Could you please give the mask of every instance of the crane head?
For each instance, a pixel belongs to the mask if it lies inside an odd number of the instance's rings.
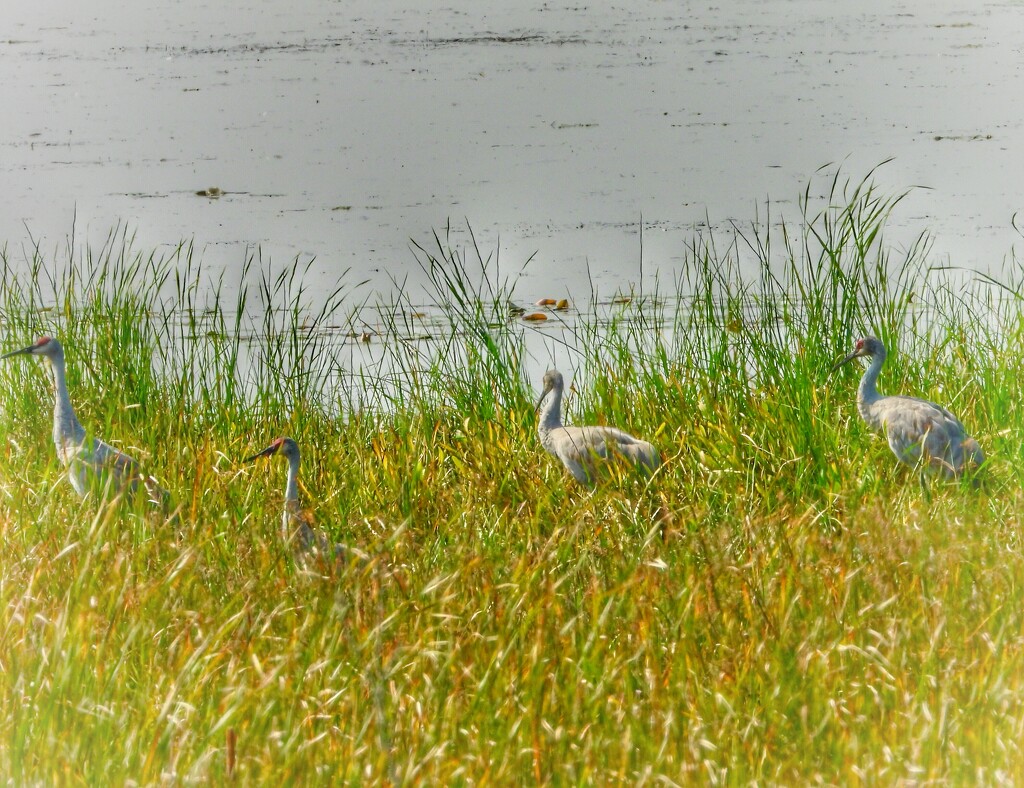
[[[846,356],[835,363],[829,372],[833,372],[856,358],[865,357],[885,357],[886,351],[884,344],[877,338],[873,336],[867,336],[857,340],[853,351]]]
[[[21,349],[9,352],[0,356],[0,359],[5,359],[13,356],[25,354],[30,355],[39,355],[51,358],[55,357],[63,353],[60,343],[55,339],[48,336],[40,336],[34,344]]]
[[[547,394],[555,389],[560,390],[564,387],[563,375],[556,369],[550,369],[545,374],[543,378],[543,388],[535,407],[535,412],[539,410],[542,403]]]
[[[297,443],[289,437],[280,437],[275,440],[268,446],[264,449],[256,454],[246,458],[243,462],[248,463],[264,457],[268,457],[278,453],[288,457],[295,456],[297,457],[299,453]]]

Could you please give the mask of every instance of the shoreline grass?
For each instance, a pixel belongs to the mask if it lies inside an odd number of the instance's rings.
[[[516,285],[475,242],[460,250],[443,234],[415,250],[448,330],[428,344],[415,339],[408,296],[381,306],[387,337],[372,369],[346,368],[344,334],[359,324],[355,284],[312,298],[298,264],[273,277],[255,257],[239,279],[260,282],[229,299],[222,282],[209,285],[187,245],[165,258],[132,252],[131,237],[120,227],[100,250],[73,250],[62,264],[33,252],[25,275],[5,260],[0,310],[10,348],[51,332],[66,345],[71,397],[86,428],[131,450],[171,491],[181,510],[177,527],[75,498],[52,454],[49,377],[36,363],[6,363],[0,423],[8,436],[0,482],[0,607],[0,780],[21,784],[201,782],[582,783],[1014,783],[1024,779],[1024,586],[1021,412],[1024,268],[1012,260],[1002,281],[971,280],[929,266],[926,237],[898,256],[884,243],[884,220],[901,200],[836,175],[821,205],[805,192],[798,225],[739,233],[728,246],[698,235],[672,291],[580,313],[573,328],[548,339],[578,353],[579,392],[568,401],[570,420],[619,424],[661,446],[667,461],[648,498],[625,481],[585,491],[542,451],[536,438],[526,328],[508,313]],[[939,400],[958,413],[992,459],[986,491],[938,485],[931,503],[855,416],[855,374],[827,375],[854,335],[872,331],[895,348],[879,387]],[[329,538],[359,546],[371,559],[322,578],[302,573],[278,539],[284,472],[279,464],[240,467],[237,460],[286,433],[302,447],[301,497]],[[650,516],[656,503],[671,512],[666,538]]]

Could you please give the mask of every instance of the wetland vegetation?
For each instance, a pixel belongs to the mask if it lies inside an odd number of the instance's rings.
[[[165,259],[136,253],[123,230],[99,250],[72,249],[60,260],[32,251],[26,268],[7,256],[0,297],[6,350],[51,333],[65,343],[71,396],[83,425],[135,455],[172,492],[180,515],[173,525],[130,506],[78,500],[53,456],[50,379],[35,363],[5,363],[0,424],[6,436],[0,495],[0,779],[17,784],[298,781],[478,783],[774,783],[1017,782],[1024,778],[1024,633],[1022,544],[1024,269],[1012,259],[999,282],[931,266],[926,237],[902,252],[886,246],[884,223],[901,198],[837,179],[823,203],[804,195],[802,215],[787,224],[753,228],[728,239],[694,236],[677,282],[578,314],[558,339],[576,354],[577,390],[567,398],[568,421],[619,425],[659,446],[665,463],[649,483],[615,477],[588,491],[539,448],[533,406],[540,384],[524,374],[530,327],[515,314],[515,282],[498,278],[486,252],[438,243],[418,250],[444,328],[423,342],[400,298],[377,342],[384,357],[368,369],[342,364],[360,321],[345,284],[326,297],[303,289],[300,266],[274,277],[249,261],[260,283],[233,290],[208,282],[186,245]],[[957,413],[988,454],[985,486],[936,485],[930,500],[856,416],[854,371],[828,374],[855,336],[871,331],[894,349],[879,387],[941,401]],[[282,434],[302,446],[301,496],[327,537],[361,549],[368,559],[310,572],[299,567],[279,539],[284,467],[238,463]]]

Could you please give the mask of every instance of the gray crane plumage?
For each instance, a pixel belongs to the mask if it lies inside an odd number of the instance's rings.
[[[661,463],[660,453],[653,445],[614,427],[596,426],[563,426],[561,418],[561,409],[564,387],[563,375],[555,369],[546,372],[543,379],[543,390],[535,408],[539,412],[538,433],[543,449],[559,459],[576,480],[582,484],[591,484],[596,480],[598,462],[617,456],[628,461],[642,471],[653,472]]]
[[[947,479],[960,477],[964,472],[975,469],[984,462],[984,455],[977,441],[968,435],[962,423],[948,409],[921,398],[895,395],[881,395],[877,389],[877,379],[888,354],[884,344],[872,335],[856,340],[854,351],[833,365],[833,371],[857,358],[871,358],[858,387],[857,400],[859,414],[868,426],[886,436],[890,449],[901,463]]]
[[[3,354],[0,360],[19,355],[35,355],[45,358],[52,371],[55,389],[53,436],[57,456],[67,471],[68,479],[77,493],[84,498],[90,490],[101,490],[109,482],[115,492],[134,495],[141,485],[151,502],[165,507],[170,497],[151,476],[144,475],[136,459],[98,438],[88,439],[86,431],[77,418],[71,403],[66,383],[66,368],[63,348],[58,340],[43,335],[31,346]]]
[[[332,547],[324,535],[315,529],[308,514],[301,509],[298,494],[298,474],[300,462],[300,454],[298,444],[290,437],[279,437],[267,447],[243,461],[247,463],[279,453],[286,458],[289,464],[285,492],[284,510],[282,517],[282,536],[286,544],[294,544],[297,553],[303,558],[310,556],[331,557],[340,558],[352,551],[346,545],[337,544]]]

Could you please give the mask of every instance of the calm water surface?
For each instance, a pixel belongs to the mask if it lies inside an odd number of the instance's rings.
[[[163,248],[193,238],[207,269],[239,269],[247,249],[258,247],[278,266],[313,256],[315,283],[332,288],[343,269],[381,289],[418,274],[408,241],[429,242],[433,228],[471,224],[485,252],[500,246],[503,268],[512,272],[536,252],[519,289],[525,300],[546,295],[588,298],[591,279],[603,294],[627,288],[640,278],[639,225],[643,217],[643,275],[666,274],[678,267],[695,227],[749,223],[766,212],[797,218],[796,197],[826,163],[837,163],[855,180],[890,156],[876,180],[886,190],[920,186],[901,207],[891,237],[897,246],[924,230],[933,232],[937,261],[997,272],[1020,239],[1010,220],[1024,205],[1024,3],[929,0],[739,0],[710,5],[646,0],[631,3],[354,1],[132,2],[7,0],[0,37],[0,77],[6,105],[0,138],[0,235],[14,251],[33,237],[55,250],[75,226],[77,240],[99,240],[119,221],[135,229],[140,249]],[[218,199],[195,196],[207,186],[224,190]]]

